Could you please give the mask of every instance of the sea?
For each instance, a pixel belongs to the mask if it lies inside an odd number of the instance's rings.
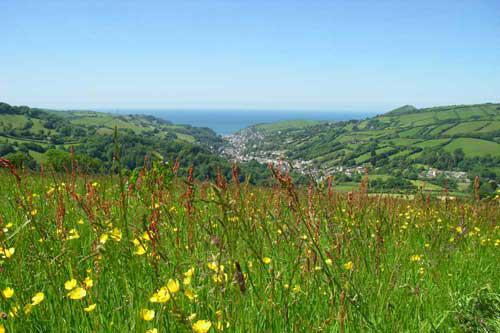
[[[316,111],[250,110],[150,110],[138,109],[128,110],[107,110],[105,111],[122,114],[146,114],[155,116],[162,119],[170,121],[176,124],[186,124],[198,127],[208,127],[218,134],[223,136],[232,134],[242,129],[252,125],[264,123],[270,123],[287,120],[306,120],[329,121],[342,121],[354,119],[362,119],[373,116],[380,112],[374,111]]]

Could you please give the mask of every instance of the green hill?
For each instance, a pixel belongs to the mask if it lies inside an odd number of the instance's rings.
[[[59,111],[31,108],[24,106],[12,106],[0,102],[0,156],[6,156],[20,164],[32,167],[43,164],[48,165],[55,165],[59,168],[69,167],[69,151],[72,146],[81,168],[94,172],[109,170],[112,164],[116,140],[121,148],[121,163],[131,169],[143,164],[145,156],[160,156],[166,160],[180,159],[181,166],[185,168],[191,164],[197,165],[197,175],[214,175],[217,168],[221,167],[229,173],[229,164],[215,154],[223,140],[210,129],[193,127],[188,125],[177,125],[155,117],[144,115],[120,115],[88,111]],[[118,135],[115,140],[114,134],[116,127]]]
[[[278,151],[289,160],[308,162],[308,166],[315,168],[325,174],[332,174],[340,167],[369,167],[371,173],[378,173],[416,180],[417,174],[431,167],[441,170],[467,172],[471,180],[476,174],[487,180],[498,181],[497,168],[500,163],[500,104],[489,104],[445,106],[419,109],[411,106],[404,106],[384,114],[362,120],[355,120],[339,122],[310,124],[287,126],[287,123],[278,123],[263,129],[258,125],[241,132],[246,149],[243,154],[248,156],[257,155],[263,158],[275,156]]]

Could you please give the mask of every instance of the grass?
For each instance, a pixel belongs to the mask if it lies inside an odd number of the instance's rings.
[[[469,133],[477,131],[477,129],[481,128],[489,123],[488,121],[474,121],[470,122],[464,122],[457,125],[448,130],[443,133],[445,135],[453,135],[458,134]]]
[[[264,131],[278,131],[296,129],[301,129],[321,123],[321,121],[309,120],[303,120],[299,119],[297,120],[286,120],[272,123],[268,123],[260,124],[256,125],[257,128]]]
[[[0,173],[2,188],[0,203],[1,288],[0,310],[7,318],[1,322],[7,332],[143,332],[155,328],[162,332],[203,332],[199,320],[210,321],[210,331],[251,332],[325,331],[330,332],[425,332],[461,330],[464,326],[487,322],[490,327],[499,328],[497,303],[500,281],[497,270],[500,239],[498,202],[493,200],[477,201],[467,198],[445,201],[415,194],[411,200],[403,197],[368,195],[362,190],[345,194],[325,185],[303,190],[295,188],[286,176],[276,174],[276,188],[262,188],[226,181],[193,183],[191,179],[179,179],[169,167],[156,163],[152,168],[129,175],[101,176],[79,175],[76,170],[63,174],[35,174],[18,171],[19,181],[6,170]],[[475,303],[487,303],[488,312],[477,311]]]
[[[484,156],[489,154],[493,156],[500,156],[500,144],[490,141],[472,138],[457,138],[445,146],[444,145],[444,150],[452,153],[455,149],[459,148],[463,149],[466,156],[471,157]]]

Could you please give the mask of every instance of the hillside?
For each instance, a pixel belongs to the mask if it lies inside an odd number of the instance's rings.
[[[327,122],[288,126],[284,123],[264,128],[254,126],[241,131],[228,139],[225,150],[231,158],[244,161],[254,159],[261,161],[276,162],[281,158],[291,161],[293,166],[304,173],[312,173],[316,175],[347,175],[349,179],[363,171],[368,166],[371,174],[390,175],[404,178],[415,184],[419,174],[433,168],[443,171],[462,171],[468,174],[467,179],[463,177],[449,177],[467,184],[476,174],[487,180],[498,181],[500,160],[500,104],[482,104],[480,105],[462,105],[417,109],[411,106],[405,106],[384,114],[363,120],[356,120],[340,122]],[[239,149],[234,150],[234,142],[239,143]]]
[[[73,148],[81,167],[89,171],[106,171],[111,167],[115,146],[114,132],[117,128],[117,139],[121,152],[121,163],[130,169],[143,164],[145,156],[160,156],[166,160],[171,161],[180,158],[181,166],[185,168],[192,164],[196,165],[198,176],[214,174],[217,168],[222,167],[229,173],[229,166],[226,161],[213,153],[223,142],[211,129],[194,127],[187,125],[179,125],[147,115],[119,115],[89,111],[59,111],[31,108],[24,106],[12,106],[0,102],[0,156],[6,156],[18,164],[33,167],[40,164],[53,165],[60,169],[69,166],[69,149]]]

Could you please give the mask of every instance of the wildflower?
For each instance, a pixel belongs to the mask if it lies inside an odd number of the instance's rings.
[[[112,239],[117,242],[121,241],[122,237],[122,233],[120,229],[116,228],[115,227],[112,231],[111,236]]]
[[[215,262],[211,262],[207,264],[207,267],[212,270],[217,272],[219,268],[218,264]]]
[[[188,289],[186,290],[185,290],[184,294],[188,299],[192,301],[193,300],[197,297],[197,295],[193,293],[193,291],[189,289]]]
[[[212,324],[210,321],[206,320],[197,320],[192,326],[192,328],[193,332],[198,333],[205,333],[209,331],[212,325]]]
[[[84,283],[86,287],[87,288],[91,288],[93,285],[93,281],[90,277],[86,277],[84,281]]]
[[[8,287],[6,288],[2,291],[3,296],[7,299],[8,299],[12,297],[14,293],[14,290],[12,288]]]
[[[183,280],[183,285],[185,286],[189,286],[191,284],[192,278],[191,276],[186,276]]]
[[[101,235],[99,241],[101,244],[105,244],[109,238],[109,235],[106,233],[105,233]]]
[[[64,285],[65,289],[69,291],[70,290],[74,289],[75,288],[77,284],[77,280],[76,279],[72,279],[67,281],[66,281]]]
[[[87,312],[91,312],[95,310],[96,309],[96,305],[95,303],[90,305],[89,306],[84,308],[84,311]]]
[[[272,259],[268,257],[264,257],[263,259],[262,257],[262,262],[265,264],[270,264],[272,260],[270,260]]]
[[[154,319],[155,315],[155,311],[153,310],[148,309],[144,308],[145,309],[141,309],[140,314],[141,319],[145,321],[150,321]]]
[[[325,262],[328,266],[332,266],[333,265],[333,261],[329,258],[327,258],[326,260],[325,258]]]
[[[188,286],[191,284],[191,280],[194,274],[194,269],[195,268],[191,267],[184,273],[184,280],[182,282],[183,285]]]
[[[348,262],[343,264],[343,268],[346,270],[352,271],[354,267],[354,265],[352,261],[350,261]]]
[[[412,255],[410,258],[410,261],[413,262],[420,262],[422,260],[422,256],[417,254],[414,254],[416,255]]]
[[[37,209],[34,209],[30,212],[31,216],[36,216],[37,214]]]
[[[79,300],[85,297],[87,293],[85,289],[80,287],[78,287],[74,289],[67,294],[68,297],[73,300]]]
[[[6,332],[3,324],[0,324],[0,333],[5,333]]]
[[[158,333],[158,330],[155,328],[150,329],[146,330],[146,332],[144,333]]]
[[[26,304],[24,308],[24,312],[27,316],[30,312],[31,313],[33,306],[33,304]]]
[[[179,290],[179,282],[176,280],[169,279],[167,283],[167,287],[169,292],[173,294],[177,293]]]
[[[171,296],[170,297],[170,293],[166,287],[162,287],[155,293],[150,297],[150,302],[155,303],[165,303],[169,301]]]
[[[294,293],[299,293],[301,292],[301,288],[300,285],[297,284],[297,286],[296,284],[292,290]]]
[[[18,311],[19,311],[19,307],[20,306],[16,305],[14,306],[13,306],[9,312],[9,314],[7,314],[11,317],[17,317]]]
[[[193,276],[195,271],[193,267],[190,267],[184,274],[184,276],[188,277],[192,277]]]
[[[84,224],[84,223],[83,219],[80,219],[76,222],[81,225]]]
[[[457,226],[459,227],[455,227],[457,228],[455,229],[457,233],[462,233],[463,232],[463,228],[461,226]]]
[[[219,272],[215,274],[213,274],[212,279],[215,283],[223,283],[226,279],[227,281],[227,274],[223,272]]]
[[[0,247],[0,254],[2,254],[4,258],[11,258],[13,255],[15,251],[15,248],[13,247],[4,249]]]
[[[147,231],[145,232],[144,232],[141,238],[146,241],[151,241],[151,239],[150,235]]]
[[[80,238],[80,236],[77,230],[75,229],[71,229],[69,232],[69,234],[67,238],[69,240],[71,240]]]
[[[36,295],[32,297],[32,301],[31,305],[33,305],[34,306],[39,304],[44,300],[45,296],[43,292],[39,292],[35,294]]]
[[[134,253],[134,254],[139,256],[144,255],[147,251],[147,249],[145,245],[139,245],[135,247],[137,248],[136,249]]]

